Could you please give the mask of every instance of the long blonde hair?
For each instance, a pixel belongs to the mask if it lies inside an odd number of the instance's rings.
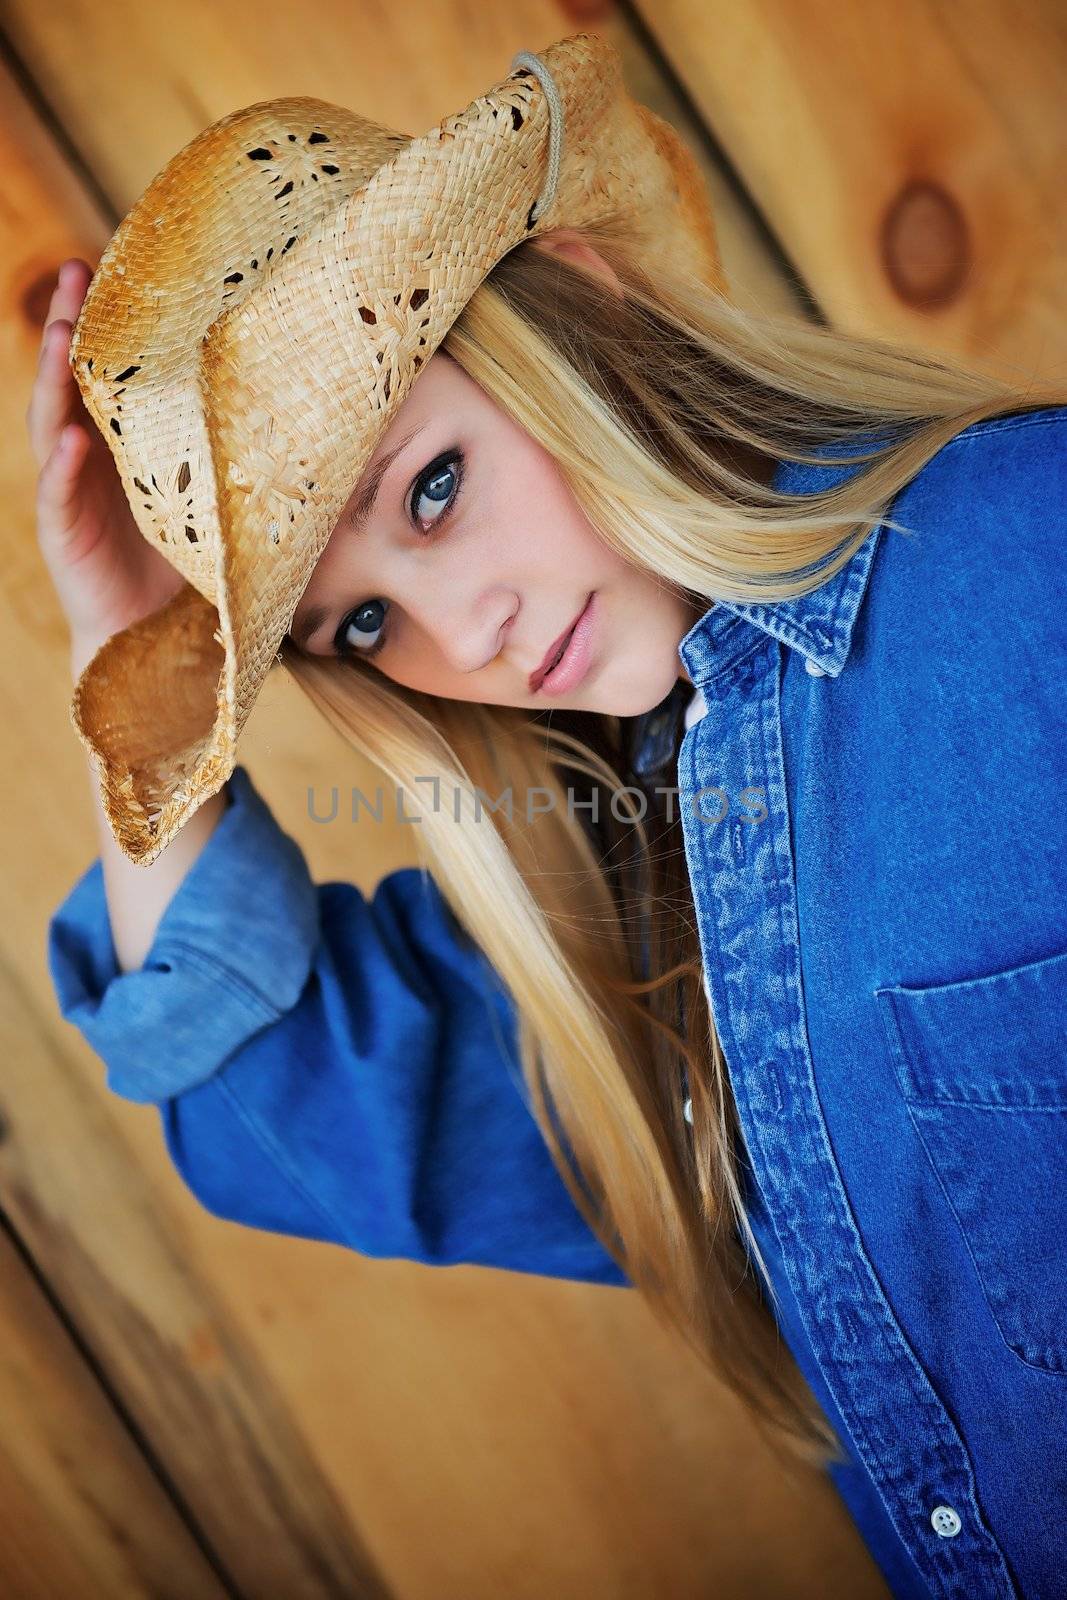
[[[729,1076],[703,989],[701,955],[679,821],[634,800],[622,718],[455,702],[400,687],[365,663],[306,656],[287,638],[280,657],[329,722],[417,804],[428,776],[438,777],[440,804],[420,810],[419,859],[509,992],[518,1016],[522,1084],[554,1161],[585,1221],[654,1309],[750,1407],[757,1426],[801,1458],[821,1464],[843,1459],[836,1435],[781,1340],[742,1242],[766,1273],[749,1222],[735,1154],[740,1136]],[[664,265],[654,281],[641,270],[623,228],[610,222],[581,232],[617,272],[624,297],[612,295],[595,275],[527,242],[512,249],[483,281],[440,347],[549,453],[599,534],[628,560],[702,600],[774,601],[810,591],[838,570],[881,519],[889,499],[960,429],[985,416],[1060,402],[923,353],[769,314],[755,314]],[[845,444],[874,430],[880,445],[848,456],[861,467],[836,487],[810,495],[781,494],[729,463],[732,446],[777,461],[810,462],[814,448]],[[601,819],[594,827],[575,794],[597,797]],[[538,789],[544,797],[535,816],[513,801]],[[692,1128],[683,1118],[683,1067],[692,1100]]]

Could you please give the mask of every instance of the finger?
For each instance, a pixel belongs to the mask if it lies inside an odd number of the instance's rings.
[[[67,318],[73,323],[76,319],[92,276],[92,270],[85,261],[77,257],[71,257],[64,261],[59,268],[45,323],[45,331],[53,318]]]
[[[42,333],[37,372],[26,414],[26,423],[32,447],[39,466],[43,464],[54,445],[59,430],[77,409],[69,360],[71,334],[94,271],[82,257],[69,257],[61,264]],[[65,324],[62,336],[52,331],[58,323]]]
[[[43,465],[55,444],[61,429],[71,418],[74,380],[69,361],[71,325],[66,319],[57,319],[50,324],[43,339],[26,419],[31,444],[39,466]]]
[[[91,270],[81,258],[68,258],[60,266],[42,328],[41,345],[43,349],[54,321],[58,319],[66,319],[73,325],[79,313],[91,276]]]
[[[88,436],[80,426],[70,425],[62,431],[39,476],[37,488],[37,514],[39,539],[42,545],[61,543],[74,525],[79,497],[79,476]]]

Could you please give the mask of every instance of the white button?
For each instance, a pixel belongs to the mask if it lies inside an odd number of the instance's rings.
[[[815,677],[827,675],[824,669],[820,666],[812,658],[805,658],[805,668],[808,674]]]
[[[693,1121],[692,1108],[692,1102],[691,1098],[687,1098],[683,1107],[683,1115],[688,1122],[692,1125]]]
[[[931,1516],[931,1523],[938,1535],[945,1538],[955,1537],[960,1531],[962,1526],[961,1520],[957,1513],[952,1507],[945,1505],[939,1505],[934,1510]]]

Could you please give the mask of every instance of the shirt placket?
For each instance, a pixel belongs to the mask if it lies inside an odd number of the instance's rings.
[[[709,712],[686,733],[678,755],[679,804],[708,988],[751,1165],[780,1243],[781,1256],[816,1360],[890,1517],[933,1594],[956,1600],[1019,1596],[1006,1561],[978,1506],[972,1465],[962,1438],[905,1338],[868,1259],[837,1167],[818,1096],[805,1021],[794,867],[783,752],[780,690],[786,645],[742,618],[720,619],[717,635],[691,635],[681,651],[692,682],[704,690]]]

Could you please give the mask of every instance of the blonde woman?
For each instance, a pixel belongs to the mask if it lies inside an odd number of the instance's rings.
[[[385,774],[384,805],[415,816],[427,866],[390,873],[371,898],[345,882],[317,884],[241,765],[148,869],[125,860],[100,812],[100,853],[50,921],[48,956],[61,1010],[100,1055],[115,1093],[158,1106],[175,1166],[209,1211],[249,1226],[336,1242],[371,1256],[486,1265],[636,1287],[792,1450],[826,1463],[895,1595],[1051,1595],[1066,1558],[1067,1281],[1061,1243],[1067,1224],[1067,855],[1062,824],[1065,636],[1060,599],[1067,471],[1067,409],[927,355],[742,309],[665,270],[654,282],[637,267],[623,231],[607,226],[545,234],[508,252],[466,305],[384,433],[302,596],[282,656],[315,707]],[[106,447],[77,408],[66,347],[91,272],[74,259],[56,285],[28,421],[40,461],[39,543],[70,623],[75,676],[111,632],[163,603],[174,573],[136,534]],[[308,794],[314,815],[349,823],[351,794]]]

